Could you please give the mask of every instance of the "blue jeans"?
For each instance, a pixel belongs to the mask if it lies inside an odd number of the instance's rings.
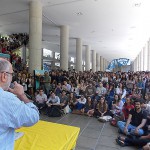
[[[135,132],[134,134],[136,127],[130,124],[129,124],[127,128],[128,132],[127,130],[127,135],[135,135]],[[124,133],[124,130],[126,123],[127,122],[119,121],[118,120],[117,125],[118,127],[121,132]],[[144,133],[143,129],[139,129],[138,132],[139,137],[140,136],[144,134]]]

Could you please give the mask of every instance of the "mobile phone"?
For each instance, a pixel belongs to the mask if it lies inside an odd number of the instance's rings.
[[[11,83],[9,87],[13,89],[14,89],[14,83]]]

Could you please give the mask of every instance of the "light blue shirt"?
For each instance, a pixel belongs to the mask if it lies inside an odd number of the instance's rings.
[[[0,150],[13,150],[14,148],[14,133],[15,129],[19,128],[23,126],[31,126],[38,122],[39,118],[39,114],[38,110],[34,104],[30,102],[25,104],[25,103],[21,101],[13,94],[9,92],[5,91],[1,88],[0,89]]]

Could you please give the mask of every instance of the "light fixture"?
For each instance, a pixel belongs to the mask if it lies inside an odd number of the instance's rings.
[[[83,15],[83,13],[81,12],[77,12],[76,15],[79,16]]]
[[[141,5],[141,3],[134,3],[134,7],[140,7]]]
[[[134,26],[129,27],[132,29],[133,29],[137,28]]]

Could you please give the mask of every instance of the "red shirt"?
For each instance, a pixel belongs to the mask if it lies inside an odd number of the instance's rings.
[[[122,111],[124,115],[125,119],[126,120],[127,120],[129,115],[129,111],[132,109],[134,109],[134,107],[131,103],[131,105],[126,105],[126,103],[123,107]]]

